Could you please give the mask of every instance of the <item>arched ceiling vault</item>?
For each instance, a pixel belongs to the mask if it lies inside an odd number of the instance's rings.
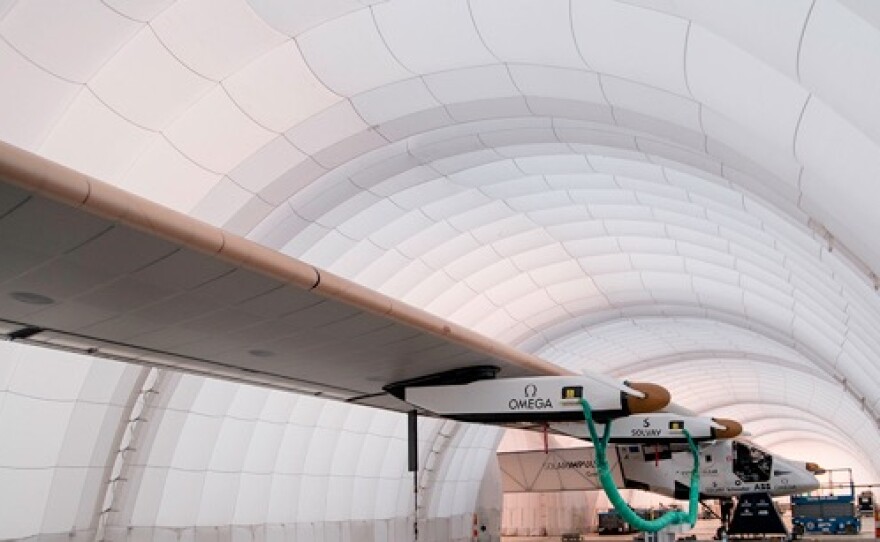
[[[146,2],[108,1],[58,5],[49,1],[0,2],[0,70],[17,74],[0,88],[0,138],[248,237],[566,366],[655,379],[707,412],[768,413],[783,425],[755,420],[769,444],[823,438],[877,472],[880,467],[868,454],[877,448],[880,399],[880,306],[873,271],[880,268],[878,199],[880,170],[880,18],[874,5],[850,0],[770,2],[516,0],[287,2],[264,0],[161,0]]]

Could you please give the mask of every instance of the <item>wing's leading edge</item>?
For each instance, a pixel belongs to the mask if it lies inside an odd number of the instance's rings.
[[[0,141],[0,337],[107,358],[171,368],[211,376],[398,410],[413,408],[382,388],[389,384],[462,367],[494,366],[502,379],[543,376],[566,376],[572,373],[543,360],[263,246],[198,221]],[[633,412],[652,407],[655,396],[669,393],[657,385],[643,384],[628,389]]]

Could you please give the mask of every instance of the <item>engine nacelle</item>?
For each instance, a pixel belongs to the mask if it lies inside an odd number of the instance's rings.
[[[602,421],[638,413],[654,412],[666,406],[670,399],[669,392],[661,386],[647,383],[619,383],[598,375],[578,375],[480,379],[462,382],[462,377],[445,382],[440,374],[435,377],[398,383],[386,388],[389,392],[420,409],[436,415],[463,421],[502,424],[583,421],[584,417],[580,400],[583,396],[589,401],[596,419]]]
[[[685,416],[667,413],[651,413],[637,416],[630,416],[614,420],[611,425],[610,443],[686,442],[684,431],[686,429],[694,441],[703,441],[737,437],[742,431],[742,427],[737,421],[696,416]],[[583,439],[589,439],[588,430],[583,422],[551,423],[550,428],[556,432]],[[600,436],[604,434],[605,426],[601,424],[597,426],[597,431]]]

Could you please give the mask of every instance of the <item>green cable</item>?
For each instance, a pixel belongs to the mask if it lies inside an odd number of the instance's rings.
[[[647,520],[637,515],[623,498],[614,481],[607,461],[606,450],[610,438],[611,420],[606,424],[603,436],[599,439],[592,416],[592,411],[588,402],[582,398],[581,403],[584,413],[587,427],[596,450],[596,465],[601,485],[616,511],[620,514],[621,518],[639,531],[656,532],[670,525],[689,523],[692,528],[696,522],[699,503],[699,450],[686,429],[683,430],[693,456],[694,466],[691,475],[689,495],[689,511],[669,511],[659,518],[652,520]]]

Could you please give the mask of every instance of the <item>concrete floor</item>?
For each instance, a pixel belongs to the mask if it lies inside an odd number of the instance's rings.
[[[875,539],[875,525],[873,517],[863,517],[862,522],[862,529],[859,534],[850,536],[844,535],[811,535],[804,538],[804,542],[829,542],[833,541],[842,542],[853,539]],[[692,531],[680,534],[678,538],[695,535],[699,541],[707,541],[712,540],[717,529],[720,524],[718,520],[699,520]],[[595,533],[582,535],[582,540],[593,542],[632,542],[634,535],[599,535]],[[561,537],[502,537],[501,542],[559,542]]]

